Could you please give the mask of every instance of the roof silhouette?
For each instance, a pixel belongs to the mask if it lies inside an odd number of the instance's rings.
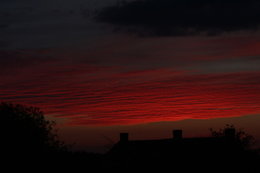
[[[182,130],[177,130],[173,131],[173,138],[154,140],[128,140],[128,133],[120,133],[120,139],[107,154],[107,157],[105,165],[109,168],[118,169],[124,172],[128,172],[135,171],[135,169],[152,171],[156,170],[165,171],[169,169],[177,170],[177,172],[184,172],[189,171],[190,167],[197,171],[204,172],[223,172],[234,171],[238,172],[242,170],[247,173],[246,169],[250,169],[250,164],[252,164],[249,158],[249,154],[245,152],[235,137],[235,129],[228,129],[223,137],[208,137],[186,138],[182,138]],[[208,169],[208,167],[214,167],[214,169]]]
[[[235,138],[235,129],[229,132],[223,137],[207,137],[185,138],[182,137],[182,130],[173,130],[173,138],[164,139],[150,140],[128,140],[128,133],[120,133],[120,141],[113,146],[109,153],[112,154],[125,154],[132,155],[136,153],[140,154],[144,153],[148,154],[155,154],[153,153],[162,154],[175,154],[175,155],[181,151],[182,153],[193,152],[199,152],[204,151],[217,152],[225,150],[229,150],[230,151],[238,148],[238,144]],[[214,150],[211,149],[214,148]]]

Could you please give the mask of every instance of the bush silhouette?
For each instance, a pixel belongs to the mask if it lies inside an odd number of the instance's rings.
[[[54,128],[56,122],[52,121],[46,120],[42,111],[38,108],[34,107],[30,107],[22,105],[2,102],[0,105],[0,119],[1,135],[2,147],[9,154],[17,154],[36,155],[38,156],[42,154],[51,153],[59,151],[65,148],[64,144],[58,140],[56,132]]]

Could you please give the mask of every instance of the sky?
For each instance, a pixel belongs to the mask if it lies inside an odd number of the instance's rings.
[[[256,139],[260,139],[259,127],[260,101],[260,34],[259,30],[260,4],[257,0],[214,0],[210,1],[202,0],[195,1],[189,0],[131,0],[127,1],[107,0],[22,0],[0,0],[0,101],[5,101],[40,107],[45,113],[47,119],[56,120],[61,138],[69,143],[75,143],[75,148],[84,149],[90,151],[103,151],[117,141],[119,132],[130,132],[133,139],[165,138],[171,136],[171,131],[175,128],[182,128],[187,137],[208,135],[208,128],[222,128],[228,123],[243,128],[254,135]]]

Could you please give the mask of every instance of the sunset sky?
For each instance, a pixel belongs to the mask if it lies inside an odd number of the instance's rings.
[[[55,120],[62,139],[69,143],[75,143],[76,148],[92,151],[100,151],[118,140],[118,132],[130,132],[130,138],[139,139],[162,138],[171,137],[171,129],[180,128],[184,129],[184,136],[204,136],[209,134],[208,128],[222,128],[228,123],[243,128],[252,134],[259,142],[260,136],[260,36],[259,28],[260,22],[260,2],[256,0],[201,0],[197,1],[191,0],[128,0],[120,2],[115,0],[0,0],[0,101],[17,103],[39,107],[44,111],[47,119]]]

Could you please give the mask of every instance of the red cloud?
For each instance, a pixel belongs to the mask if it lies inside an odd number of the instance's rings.
[[[54,63],[46,65],[39,65],[33,69],[29,69],[9,78],[3,78],[0,87],[0,96],[1,100],[28,104],[40,107],[48,114],[61,118],[66,118],[69,125],[100,125],[133,124],[163,121],[174,121],[184,119],[204,119],[222,117],[230,117],[258,113],[260,112],[260,72],[246,72],[222,74],[193,74],[182,71],[174,71],[167,69],[162,69],[122,72],[119,68],[99,66],[70,64],[64,65]]]

